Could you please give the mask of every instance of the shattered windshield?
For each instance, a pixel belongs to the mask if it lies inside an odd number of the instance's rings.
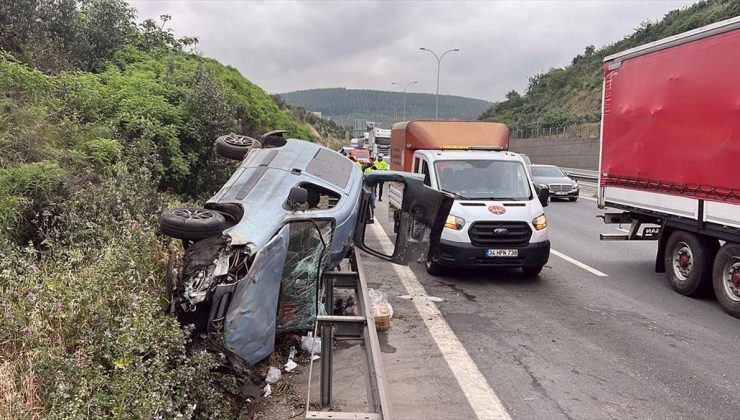
[[[313,328],[318,310],[317,306],[319,290],[319,282],[325,262],[333,231],[333,223],[329,220],[311,220],[290,223],[289,242],[283,272],[278,309],[277,334],[309,330]],[[322,307],[321,314],[325,313]]]
[[[524,167],[521,162],[513,161],[485,160],[444,160],[435,163],[440,189],[456,194],[462,199],[516,200],[530,200],[532,196],[528,179]]]

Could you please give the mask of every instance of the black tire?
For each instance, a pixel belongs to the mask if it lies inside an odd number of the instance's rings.
[[[199,240],[220,235],[227,226],[224,216],[217,211],[200,208],[175,208],[163,212],[160,216],[160,231],[164,234],[174,238],[186,240]]]
[[[534,277],[539,275],[542,270],[544,266],[526,266],[521,268],[524,276],[527,277]]]
[[[572,202],[573,202],[577,201],[578,197],[569,197],[568,200]]]
[[[428,256],[425,265],[426,272],[430,275],[435,276],[443,275],[446,271],[445,267],[435,262],[431,256]]]
[[[712,261],[718,243],[703,239],[692,233],[679,230],[675,230],[669,237],[666,244],[664,259],[667,281],[674,291],[686,296],[702,296],[711,290],[711,274]]]
[[[238,160],[242,160],[253,147],[259,144],[256,140],[247,136],[229,135],[219,137],[216,141],[216,151],[219,156],[230,159]]]
[[[713,285],[715,294],[720,305],[726,312],[736,318],[740,318],[740,244],[730,243],[725,243],[718,251],[714,260],[713,271]]]

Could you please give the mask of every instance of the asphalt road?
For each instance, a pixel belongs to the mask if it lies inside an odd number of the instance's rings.
[[[554,254],[538,279],[527,280],[515,271],[453,272],[441,277],[428,276],[420,263],[410,266],[428,295],[444,299],[435,304],[453,332],[512,417],[540,419],[663,418],[739,419],[740,411],[740,320],[726,315],[712,298],[692,300],[671,291],[663,274],[653,273],[655,242],[600,242],[599,232],[618,232],[595,217],[600,213],[595,202],[583,199],[576,202],[554,202],[547,208],[552,248],[607,275],[602,278]],[[476,418],[451,368],[440,355],[441,343],[434,343],[412,304],[398,296],[404,293],[386,264],[368,259],[371,285],[387,292],[396,311],[391,330],[380,337],[384,345],[384,362],[397,418]],[[389,224],[379,217],[384,230],[392,237]]]

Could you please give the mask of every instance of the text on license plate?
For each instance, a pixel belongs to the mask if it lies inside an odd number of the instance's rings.
[[[568,192],[564,192],[558,191],[560,192],[555,192],[556,195],[566,195],[567,193]]]
[[[486,256],[489,257],[517,257],[518,255],[518,250],[516,249],[487,249],[486,252]]]

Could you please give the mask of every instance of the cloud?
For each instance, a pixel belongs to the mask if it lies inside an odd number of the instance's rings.
[[[500,100],[508,90],[526,88],[527,78],[535,73],[567,64],[588,45],[600,46],[616,42],[633,31],[642,21],[659,19],[668,11],[691,4],[691,0],[667,1],[663,0],[621,1],[573,0],[569,1],[494,1],[488,2],[392,1],[306,1],[302,2],[176,1],[131,1],[141,19],[155,18],[162,14],[172,15],[172,21],[168,23],[179,36],[197,36],[200,41],[198,47],[204,54],[236,67],[248,78],[272,93],[322,87],[338,87],[394,90],[392,82],[420,81],[410,90],[434,93],[436,88],[437,62],[431,54],[418,50],[422,46],[440,52],[459,47],[461,52],[450,53],[441,62],[440,93],[474,97],[489,100]]]

